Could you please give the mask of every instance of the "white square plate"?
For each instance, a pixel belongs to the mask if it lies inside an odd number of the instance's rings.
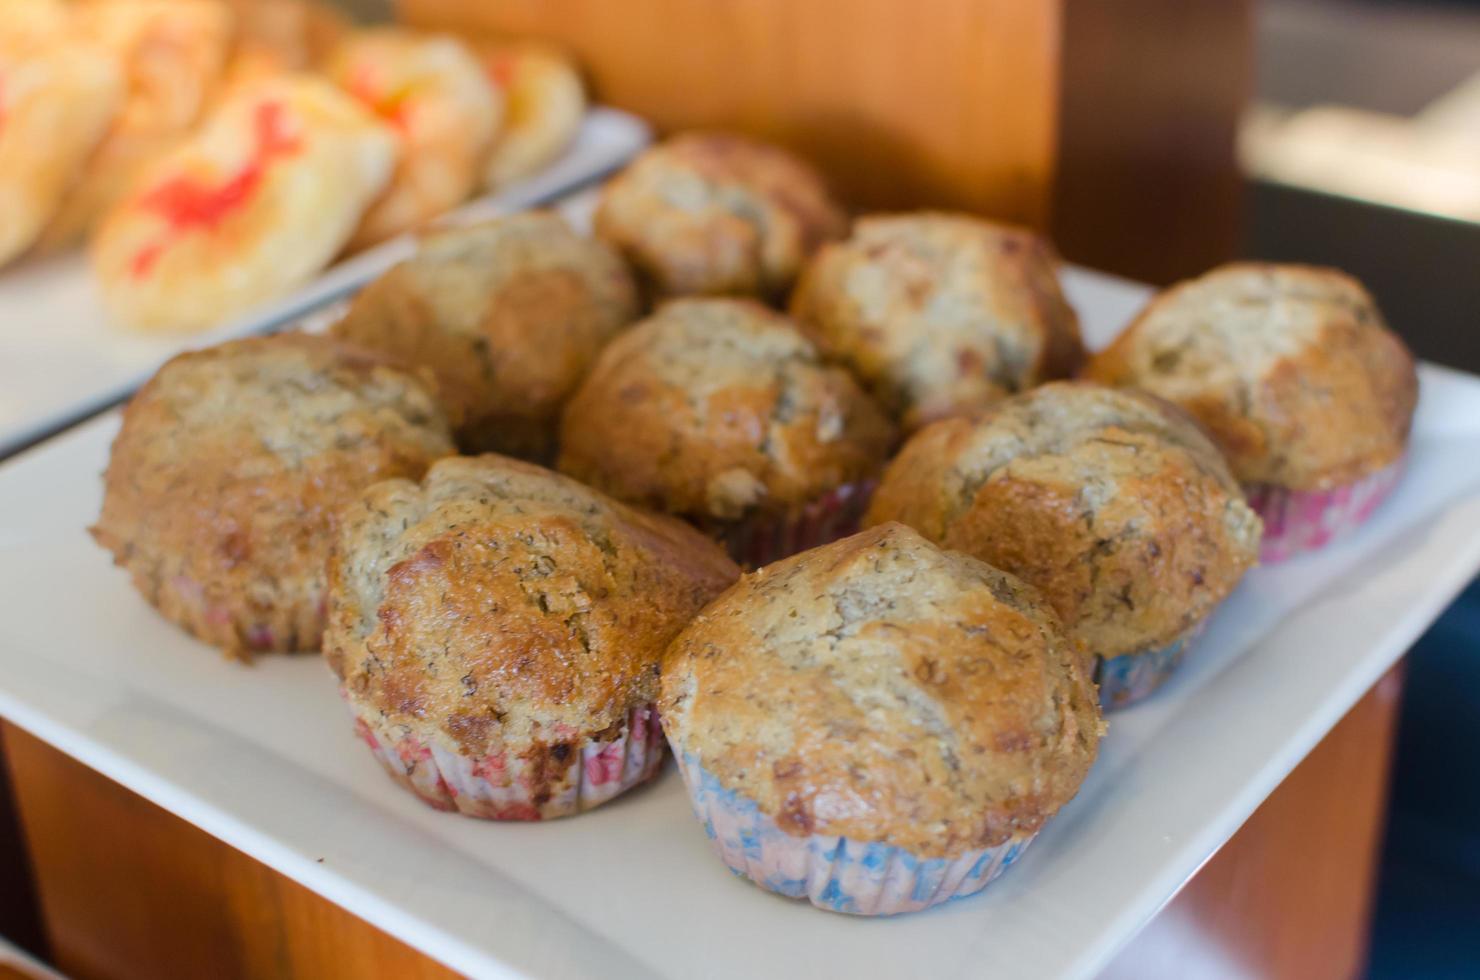
[[[145,334],[110,325],[81,252],[22,262],[0,272],[0,459],[47,434],[120,401],[146,380],[161,363],[180,351],[275,329],[307,312],[354,290],[415,250],[414,237],[405,234],[338,263],[303,288],[221,326],[196,334]],[[588,114],[569,151],[539,174],[457,208],[441,220],[456,223],[473,221],[547,202],[622,165],[651,140],[648,125],[633,115],[609,108],[595,108]]]
[[[225,660],[158,618],[83,531],[100,506],[99,478],[118,418],[111,413],[0,467],[0,713],[87,764],[463,973],[479,977],[1082,977],[1097,971],[1220,844],[1432,620],[1480,566],[1480,378],[1425,366],[1409,474],[1367,527],[1322,553],[1254,572],[1221,610],[1179,674],[1149,702],[1113,716],[1101,758],[1078,796],[1045,830],[1021,862],[979,896],[895,920],[853,919],[782,900],[731,876],[714,856],[671,767],[652,785],[587,815],[541,825],[499,825],[433,811],[392,784],[354,736],[328,670],[314,657],[265,656],[249,667]],[[1091,339],[1103,341],[1146,299],[1143,287],[1074,270],[1066,278]]]

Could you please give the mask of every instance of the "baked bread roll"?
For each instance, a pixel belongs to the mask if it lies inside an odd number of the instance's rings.
[[[480,52],[486,73],[504,96],[506,110],[504,120],[483,169],[483,185],[495,190],[536,173],[560,157],[576,138],[587,108],[586,92],[579,71],[569,58],[551,48],[536,43],[491,45]]]
[[[79,180],[70,188],[39,243],[42,249],[53,250],[77,245],[154,160],[183,140],[201,117],[222,76],[233,31],[231,11],[219,0],[92,0],[75,14],[72,31],[111,52],[124,69],[126,95],[104,138],[89,159]]]
[[[307,281],[341,251],[365,209],[387,184],[398,148],[394,135],[350,98],[325,81],[303,75],[285,75],[245,85],[218,106],[204,126],[185,143],[152,165],[130,194],[115,205],[91,242],[91,256],[108,310],[122,323],[144,330],[198,330],[243,313]]]
[[[0,22],[0,265],[10,261],[34,244],[106,132],[123,97],[123,71],[109,52],[90,43],[53,34],[54,24],[26,17]]]
[[[348,247],[359,249],[416,228],[462,202],[478,184],[481,167],[503,113],[502,95],[490,85],[475,57],[460,41],[448,36],[422,35],[400,29],[384,28],[352,33],[340,46],[326,67],[329,77],[394,129],[401,142],[401,154],[389,185],[364,216]]]

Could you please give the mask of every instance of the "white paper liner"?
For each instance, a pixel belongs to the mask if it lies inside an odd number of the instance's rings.
[[[435,808],[491,820],[540,820],[566,816],[592,809],[654,776],[662,765],[665,745],[654,704],[632,709],[615,739],[608,741],[584,739],[566,749],[570,759],[562,766],[551,746],[539,746],[532,752],[518,752],[499,747],[480,757],[470,757],[448,747],[434,730],[419,730],[386,720],[377,710],[359,707],[347,697],[357,732],[393,779]]]
[[[1257,485],[1246,488],[1248,502],[1264,521],[1264,535],[1261,543],[1260,560],[1266,563],[1283,561],[1303,552],[1318,549],[1346,534],[1366,521],[1395,488],[1402,474],[1404,459],[1399,459],[1396,463],[1353,483],[1327,490],[1315,491],[1297,491],[1271,485]]]
[[[954,858],[921,858],[902,848],[875,842],[861,842],[835,835],[796,836],[785,832],[750,799],[725,788],[693,755],[675,752],[695,810],[721,859],[731,871],[770,891],[795,899],[805,899],[818,908],[855,915],[884,916],[916,911],[977,892],[1018,859],[1035,835],[1021,835],[994,847],[970,850]]]
[[[1170,644],[1149,650],[1129,653],[1110,658],[1096,657],[1095,678],[1102,708],[1107,711],[1128,706],[1148,697],[1167,681],[1185,657],[1187,650],[1204,630],[1208,620],[1204,619]]]

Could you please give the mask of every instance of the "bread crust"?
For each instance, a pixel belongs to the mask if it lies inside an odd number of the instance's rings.
[[[490,43],[477,49],[482,65],[495,86],[504,93],[507,113],[482,171],[483,186],[496,190],[536,173],[563,155],[579,133],[587,108],[587,96],[580,70],[568,53],[544,43],[523,41]]]
[[[618,247],[654,295],[747,295],[776,300],[789,288],[804,261],[822,242],[844,234],[847,220],[815,170],[781,148],[729,133],[689,131],[644,152],[604,187],[595,216],[595,232]]]
[[[504,116],[504,96],[490,84],[472,51],[451,35],[417,33],[400,28],[378,27],[351,32],[338,46],[324,69],[328,77],[394,130],[401,149],[388,186],[366,211],[346,248],[355,251],[418,228],[465,200],[478,184],[481,168]]]
[[[1047,241],[1027,230],[954,213],[916,212],[860,218],[848,239],[824,246],[805,269],[791,300],[792,314],[825,355],[847,364],[909,430],[936,419],[973,410],[1047,380],[1067,377],[1080,367],[1084,354],[1076,315],[1065,299],[1057,279],[1057,258]]]
[[[899,846],[920,857],[949,857],[1035,831],[1075,793],[1094,759],[1103,726],[1087,659],[1034,589],[974,558],[941,550],[907,527],[888,523],[748,574],[700,614],[671,645],[665,659],[660,709],[674,751],[692,754],[724,787],[750,798],[787,833],[832,835]]]
[[[104,303],[119,321],[137,329],[165,331],[199,330],[245,312],[302,284],[323,269],[343,248],[365,208],[384,189],[397,155],[395,134],[326,80],[310,74],[278,74],[232,85],[199,126],[168,152],[155,157],[101,220],[88,245]]]
[[[695,518],[735,520],[752,513],[785,514],[842,485],[873,477],[884,463],[895,434],[883,412],[842,368],[823,364],[816,351],[787,318],[753,301],[730,299],[674,300],[609,345],[564,412],[559,469],[620,499]]]
[[[448,458],[430,468],[422,484],[398,479],[377,484],[346,508],[329,567],[329,622],[324,654],[352,701],[382,713],[390,724],[435,725],[441,738],[463,755],[481,757],[496,747],[555,751],[620,726],[630,711],[656,699],[661,652],[693,614],[734,580],[739,571],[715,544],[682,522],[625,506],[565,477],[525,462],[492,455]]]
[[[378,356],[321,337],[285,334],[243,340],[177,356],[161,368],[129,403],[106,470],[103,509],[92,534],[131,575],[136,587],[161,613],[203,640],[242,657],[253,650],[317,650],[323,628],[324,571],[337,509],[370,484],[392,477],[417,476],[435,459],[453,452],[449,423],[427,384]]]
[[[1326,490],[1354,482],[1396,462],[1404,452],[1417,398],[1417,375],[1412,355],[1385,323],[1372,298],[1357,280],[1337,270],[1310,266],[1234,262],[1158,294],[1117,339],[1087,365],[1086,376],[1104,383],[1141,388],[1184,407],[1210,431],[1242,483],[1269,484],[1295,490]]]
[[[1215,447],[1190,419],[1171,406],[1143,394],[1082,383],[1063,382],[1047,385],[994,406],[977,418],[939,421],[916,434],[889,466],[864,521],[866,525],[902,520],[944,547],[969,553],[1035,585],[1093,654],[1108,658],[1162,647],[1185,635],[1222,601],[1256,560],[1262,527]]]
[[[492,450],[546,462],[553,452],[561,407],[586,374],[601,348],[638,314],[636,287],[618,255],[605,244],[577,235],[557,213],[534,210],[427,236],[418,254],[392,268],[360,292],[333,331],[339,337],[430,369],[437,377],[465,450]]]

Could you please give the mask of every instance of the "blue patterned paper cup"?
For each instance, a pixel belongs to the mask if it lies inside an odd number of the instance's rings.
[[[795,899],[805,899],[820,909],[857,915],[884,916],[916,911],[977,892],[1018,859],[1035,835],[1020,835],[997,846],[970,850],[951,858],[919,857],[900,847],[830,835],[799,836],[785,832],[750,799],[723,787],[692,753],[675,752],[696,813],[719,856],[732,872],[770,891]]]
[[[1170,644],[1147,651],[1140,651],[1109,658],[1097,657],[1095,679],[1098,686],[1101,705],[1107,711],[1127,706],[1142,700],[1154,693],[1172,674],[1183,660],[1187,649],[1203,631],[1204,621]]]

